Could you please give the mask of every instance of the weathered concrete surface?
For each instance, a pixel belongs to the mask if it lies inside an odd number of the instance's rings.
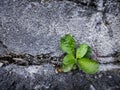
[[[52,65],[50,64],[44,64],[40,66],[28,66],[28,67],[12,65],[7,66],[0,69],[0,90],[119,90],[120,88],[120,71],[115,71],[111,73],[112,72],[102,72],[98,74],[94,75],[88,75],[84,74],[79,71],[80,72],[72,72],[65,74],[62,73],[56,74],[54,69]]]
[[[19,54],[22,53],[28,53],[34,55],[49,53],[51,53],[51,55],[59,56],[63,53],[60,50],[59,45],[59,41],[61,36],[68,33],[72,34],[75,38],[78,44],[84,42],[90,45],[98,56],[109,56],[117,51],[120,51],[120,30],[119,32],[120,26],[120,15],[119,10],[120,3],[117,2],[112,3],[114,4],[115,3],[115,11],[111,12],[112,8],[112,6],[107,6],[108,8],[106,13],[105,11],[106,18],[102,18],[104,17],[103,12],[95,11],[98,10],[90,7],[79,5],[81,6],[77,6],[76,3],[66,1],[58,2],[52,2],[44,4],[45,3],[32,2],[21,0],[23,1],[13,0],[1,0],[0,5],[0,41],[1,41],[7,46],[9,50]],[[107,19],[107,23],[108,21],[110,23],[107,27],[103,19]],[[115,16],[114,13],[118,13]]]

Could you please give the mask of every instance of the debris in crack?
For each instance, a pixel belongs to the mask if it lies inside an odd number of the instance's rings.
[[[52,57],[48,54],[44,54],[33,56],[29,54],[22,54],[24,55],[21,54],[19,55],[11,53],[11,54],[1,57],[0,58],[0,63],[1,61],[4,65],[5,66],[9,64],[15,63],[14,64],[25,66],[32,65],[41,65],[43,63],[49,63],[53,64],[57,67],[59,67],[61,65],[61,61],[62,57]]]

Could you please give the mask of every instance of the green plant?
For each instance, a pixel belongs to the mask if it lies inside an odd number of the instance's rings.
[[[79,45],[79,46],[76,51],[75,48],[76,43],[72,36],[68,34],[67,34],[61,38],[60,43],[60,47],[62,50],[63,51],[68,54],[63,58],[62,66],[61,68],[63,72],[68,72],[77,68],[78,67],[86,73],[89,74],[93,74],[97,72],[99,67],[99,63],[97,61],[90,59],[91,53],[92,53],[92,49],[86,44],[84,43]]]

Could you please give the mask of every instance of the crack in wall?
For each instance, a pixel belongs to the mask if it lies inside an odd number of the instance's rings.
[[[44,63],[49,63],[54,64],[54,65],[59,67],[61,64],[62,56],[60,57],[53,57],[48,54],[43,54],[34,56],[29,54],[20,54],[18,55],[16,54],[11,53],[7,55],[2,57],[1,55],[0,58],[0,62],[4,63],[4,66],[14,63],[15,64],[23,66],[34,65],[40,65]]]
[[[51,63],[56,65],[59,66],[61,65],[62,58],[64,57],[60,56],[62,57],[52,57],[48,54],[43,54],[34,56],[29,54],[25,54],[21,55],[20,54],[18,55],[14,53],[10,53],[7,55],[2,57],[2,55],[0,58],[0,62],[5,62],[6,60],[6,65],[13,63],[16,64],[25,66],[30,65],[41,65],[43,63]],[[113,37],[113,32],[110,26],[109,27],[109,23],[106,18],[106,9],[105,4],[106,2],[104,1],[101,5],[100,7],[99,5],[94,7],[94,4],[93,6],[94,8],[98,7],[102,8],[98,10],[98,12],[102,13],[102,21],[100,22],[104,23],[104,25],[108,28],[108,32],[110,37]],[[96,56],[102,58],[112,57],[118,60],[115,60],[117,61],[113,62],[111,63],[118,64],[120,60],[118,57],[120,56],[120,54],[116,54],[118,55],[117,57],[115,52],[114,54],[112,54],[105,56]],[[5,49],[8,50],[6,45],[4,45],[0,40],[0,42]],[[85,4],[81,3],[82,5],[87,6],[92,6],[92,4]],[[112,62],[108,62],[106,63],[110,63]],[[97,24],[96,22],[95,27]]]
[[[12,53],[5,56],[1,57],[0,58],[0,62],[4,63],[4,66],[14,63],[15,64],[23,66],[34,65],[40,65],[44,63],[49,63],[53,64],[58,67],[61,66],[62,60],[64,56],[64,54],[60,57],[52,57],[48,54],[43,54],[34,56],[29,54],[22,54],[24,55],[21,54],[17,55]],[[112,57],[116,59],[116,60],[112,62],[114,64],[120,64],[120,60],[119,62],[120,58],[120,53],[116,53],[112,55]],[[101,56],[97,58],[102,58],[111,57],[111,56]],[[110,62],[106,62],[103,64],[110,64],[112,63]],[[99,63],[101,63],[100,61]]]

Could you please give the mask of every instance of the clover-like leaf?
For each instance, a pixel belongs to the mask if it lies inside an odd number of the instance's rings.
[[[99,63],[93,60],[86,58],[82,58],[78,60],[78,64],[80,69],[84,71],[85,73],[89,74],[93,74],[97,72],[99,68]]]
[[[72,70],[74,64],[71,64],[65,65],[63,63],[62,68],[63,73],[64,72],[68,72]]]
[[[72,70],[76,70],[77,69],[77,65],[75,63],[72,69]]]
[[[63,72],[67,72],[73,69],[73,67],[76,61],[73,55],[66,55],[63,60],[62,69]]]
[[[88,49],[86,55],[85,53],[85,57],[90,58],[92,51],[91,47],[88,46]]]
[[[74,56],[74,52],[75,50],[74,51],[75,45],[76,44],[75,41],[71,35],[67,34],[61,38],[60,43],[60,48],[65,52],[69,54],[73,54]]]
[[[82,45],[81,43],[76,52],[76,58],[78,59],[79,57],[79,59],[85,56],[87,53],[89,46],[88,45],[83,43]]]

